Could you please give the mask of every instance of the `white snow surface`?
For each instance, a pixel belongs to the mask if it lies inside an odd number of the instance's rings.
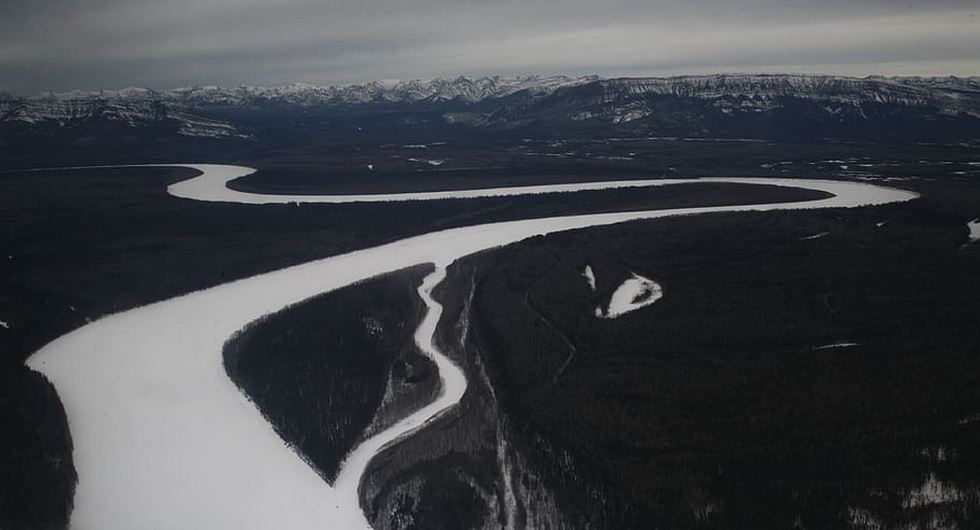
[[[72,530],[155,529],[364,529],[369,527],[357,501],[357,487],[366,464],[381,449],[457,403],[467,386],[462,372],[436,350],[431,340],[441,308],[428,295],[445,274],[445,267],[460,257],[537,235],[633,220],[726,211],[747,211],[849,207],[907,201],[918,196],[912,192],[857,182],[751,178],[635,181],[380,195],[281,195],[251,194],[227,189],[226,182],[255,171],[242,166],[179,165],[199,170],[202,175],[170,186],[167,190],[176,197],[209,202],[274,203],[424,200],[452,197],[493,196],[703,182],[728,182],[780,185],[831,192],[835,196],[815,201],[606,213],[511,221],[442,230],[250,277],[101,318],[48,344],[28,358],[27,365],[45,375],[54,384],[64,404],[74,444],[74,463],[79,476],[71,522]],[[444,385],[436,401],[353,449],[333,486],[327,483],[279,438],[269,423],[228,378],[223,367],[222,346],[232,334],[254,320],[314,296],[385,273],[424,263],[434,263],[437,271],[426,278],[419,292],[429,309],[415,336],[439,367]]]
[[[902,501],[902,506],[906,509],[960,501],[965,497],[965,493],[953,485],[946,482],[938,478],[934,473],[930,473],[920,486],[908,492]]]
[[[860,343],[848,341],[840,341],[831,343],[816,347],[813,348],[813,350],[822,350],[829,349],[846,348],[851,347],[860,346]]]
[[[597,311],[597,316],[609,319],[616,318],[630,312],[652,304],[659,300],[663,295],[663,289],[658,283],[648,278],[632,273],[631,277],[627,279],[613,292],[607,309],[603,312]]]
[[[591,289],[595,292],[596,286],[596,278],[593,270],[590,265],[586,265],[584,269],[582,274],[586,279]]]
[[[969,241],[974,242],[980,240],[980,218],[979,218],[967,223],[967,226],[969,230]]]
[[[829,235],[829,232],[824,231],[800,238],[801,241],[810,240],[820,239]]]

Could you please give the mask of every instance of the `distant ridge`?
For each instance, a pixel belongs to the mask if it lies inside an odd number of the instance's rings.
[[[45,93],[30,97],[0,95],[0,127],[18,127],[18,134],[33,133],[48,135],[67,126],[98,122],[100,128],[118,126],[140,129],[160,125],[159,135],[170,133],[182,136],[237,139],[252,139],[267,123],[299,113],[370,112],[374,108],[414,115],[397,123],[418,123],[422,113],[427,127],[443,126],[509,130],[590,127],[594,131],[625,131],[631,134],[687,134],[702,135],[779,134],[787,133],[820,137],[896,135],[915,137],[917,128],[924,128],[921,137],[980,139],[980,77],[854,77],[790,74],[719,74],[664,77],[613,78],[549,76],[487,77],[379,82],[340,86],[294,84],[277,87],[242,86],[230,88],[203,86],[159,91],[143,88],[82,92]],[[305,120],[303,127],[317,127],[320,122]]]

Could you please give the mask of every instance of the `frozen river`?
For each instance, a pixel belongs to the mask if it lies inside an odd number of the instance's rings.
[[[718,212],[854,207],[911,200],[916,193],[864,183],[814,180],[733,178],[642,180],[457,191],[371,195],[265,195],[228,190],[226,182],[255,171],[241,166],[185,165],[200,171],[201,175],[168,187],[173,196],[202,201],[258,204],[308,202],[329,203],[412,200],[566,192],[579,190],[724,182],[778,185],[829,192],[834,196],[815,201],[608,213],[521,220],[442,230],[250,277],[105,317],[57,339],[31,356],[26,364],[48,376],[64,403],[74,444],[74,461],[79,477],[71,523],[72,530],[187,529],[241,530],[270,528],[360,530],[369,527],[358,504],[357,486],[369,461],[386,444],[408,434],[457,403],[467,388],[463,372],[437,350],[431,340],[442,307],[431,298],[431,289],[443,279],[447,265],[464,256],[538,235],[633,220]],[[424,280],[419,292],[428,309],[415,338],[436,363],[444,384],[436,401],[364,442],[350,454],[334,484],[328,484],[287,446],[225,373],[221,348],[232,334],[258,318],[309,298],[385,273],[424,263],[434,263],[437,269]]]

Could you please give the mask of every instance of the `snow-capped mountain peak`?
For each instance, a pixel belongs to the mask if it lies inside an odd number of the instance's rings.
[[[839,127],[848,120],[868,120],[870,116],[917,116],[915,120],[933,121],[939,118],[959,120],[966,134],[975,126],[967,121],[980,119],[980,78],[865,77],[861,78],[822,75],[776,74],[720,74],[691,76],[604,79],[597,76],[570,77],[533,75],[510,77],[495,76],[376,81],[350,85],[323,85],[296,83],[274,87],[241,85],[237,87],[195,86],[161,91],[136,87],[113,90],[46,93],[27,98],[0,94],[0,123],[52,129],[90,120],[104,120],[137,128],[166,123],[176,134],[222,138],[244,138],[252,133],[239,120],[255,109],[274,109],[279,113],[304,112],[310,109],[355,109],[386,105],[403,112],[440,111],[445,125],[516,128],[532,123],[602,125],[658,133],[666,128],[705,131],[705,123],[717,124],[742,117],[792,113],[788,120],[809,120]]]

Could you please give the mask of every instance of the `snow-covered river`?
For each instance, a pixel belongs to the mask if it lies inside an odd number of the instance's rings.
[[[74,461],[79,477],[71,523],[73,530],[227,529],[362,530],[369,526],[358,504],[357,488],[367,463],[383,446],[407,434],[458,402],[467,387],[463,372],[437,350],[432,341],[441,308],[430,296],[432,288],[443,279],[447,265],[466,255],[542,234],[641,219],[719,212],[851,207],[906,201],[917,197],[913,192],[861,183],[817,180],[735,178],[645,180],[456,191],[375,195],[311,195],[295,196],[252,194],[227,189],[226,182],[255,171],[242,166],[184,165],[201,171],[201,175],[168,187],[175,197],[214,202],[268,203],[427,200],[455,197],[495,196],[708,182],[780,185],[829,192],[833,197],[814,201],[592,214],[502,222],[438,231],[251,277],[105,317],[55,340],[31,356],[26,364],[45,374],[55,386],[65,406],[74,445]],[[281,440],[270,425],[224,373],[221,347],[234,332],[264,315],[319,294],[382,274],[422,263],[435,263],[436,271],[425,278],[419,292],[428,309],[415,338],[435,360],[444,384],[438,400],[359,445],[348,457],[335,484],[328,484]]]

